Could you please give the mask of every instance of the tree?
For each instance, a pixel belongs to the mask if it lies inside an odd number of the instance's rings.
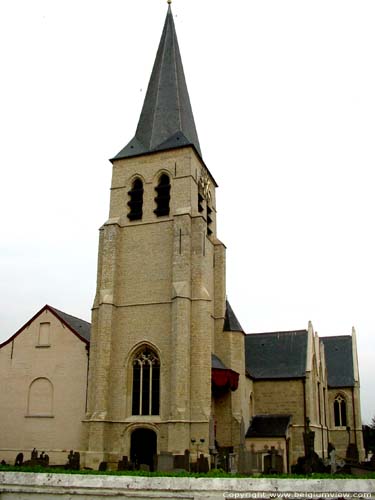
[[[366,425],[362,426],[363,434],[364,446],[366,453],[366,457],[371,450],[374,454],[375,452],[375,416],[374,416],[371,421],[370,425]]]

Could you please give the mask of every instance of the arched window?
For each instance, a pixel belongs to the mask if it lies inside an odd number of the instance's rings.
[[[142,212],[143,204],[143,182],[138,178],[133,181],[132,187],[128,194],[130,198],[128,205],[130,209],[128,215],[129,220],[137,220],[142,219],[143,210]]]
[[[337,395],[334,401],[334,419],[335,427],[346,427],[347,423],[346,406],[346,402],[344,398],[340,395]]]
[[[132,405],[132,415],[159,415],[160,391],[160,362],[156,353],[148,347],[144,347],[133,359],[133,382]]]
[[[161,174],[158,185],[155,189],[157,196],[155,197],[156,207],[154,212],[158,217],[162,216],[169,215],[170,211],[170,190],[171,188],[169,176],[165,174]]]
[[[46,378],[37,378],[30,384],[28,396],[28,410],[27,412],[28,416],[52,416],[53,408],[53,387],[51,382]]]

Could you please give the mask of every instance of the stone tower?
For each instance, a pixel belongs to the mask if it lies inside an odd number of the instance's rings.
[[[207,454],[212,440],[211,374],[216,332],[222,335],[226,311],[225,292],[225,247],[216,237],[215,181],[203,161],[186,84],[172,13],[169,5],[164,27],[145,99],[134,138],[112,159],[113,169],[109,218],[100,230],[97,287],[92,316],[92,335],[90,355],[88,406],[86,425],[86,464],[96,467],[101,460],[116,461],[124,455],[139,462],[151,464],[153,454],[165,452],[181,455],[187,450],[195,452],[199,442],[199,451]],[[222,356],[230,356],[225,347],[233,344],[233,338],[220,343]],[[243,353],[243,339],[240,331],[240,344]]]

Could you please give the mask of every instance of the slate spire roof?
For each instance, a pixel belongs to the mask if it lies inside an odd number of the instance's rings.
[[[226,309],[224,325],[224,331],[236,331],[244,333],[244,331],[235,314],[228,300],[226,300]]]
[[[171,8],[169,4],[164,27],[148,87],[143,106],[134,138],[115,156],[114,160],[190,145],[194,147],[198,154],[202,157],[186,83]]]

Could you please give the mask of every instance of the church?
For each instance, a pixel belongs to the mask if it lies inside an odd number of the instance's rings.
[[[345,458],[349,449],[355,449],[359,459],[363,458],[359,376],[355,329],[349,335],[319,338],[311,323],[302,330],[245,334],[226,296],[225,246],[216,235],[216,180],[203,159],[186,82],[170,4],[134,138],[111,160],[113,166],[109,217],[100,229],[96,296],[93,303],[91,324],[47,304],[0,347],[0,458],[11,462],[20,451],[27,455],[34,447],[49,454],[51,463],[62,463],[71,449],[81,452],[81,465],[97,469],[103,461],[113,468],[125,457],[130,463],[156,469],[168,462],[172,468],[180,468],[184,458],[197,469],[198,456],[212,467],[221,467],[231,471],[266,472],[270,449],[278,456],[278,471],[287,473],[305,452],[304,435],[313,431],[315,452],[323,459],[327,458],[329,447],[335,447],[338,456]]]

